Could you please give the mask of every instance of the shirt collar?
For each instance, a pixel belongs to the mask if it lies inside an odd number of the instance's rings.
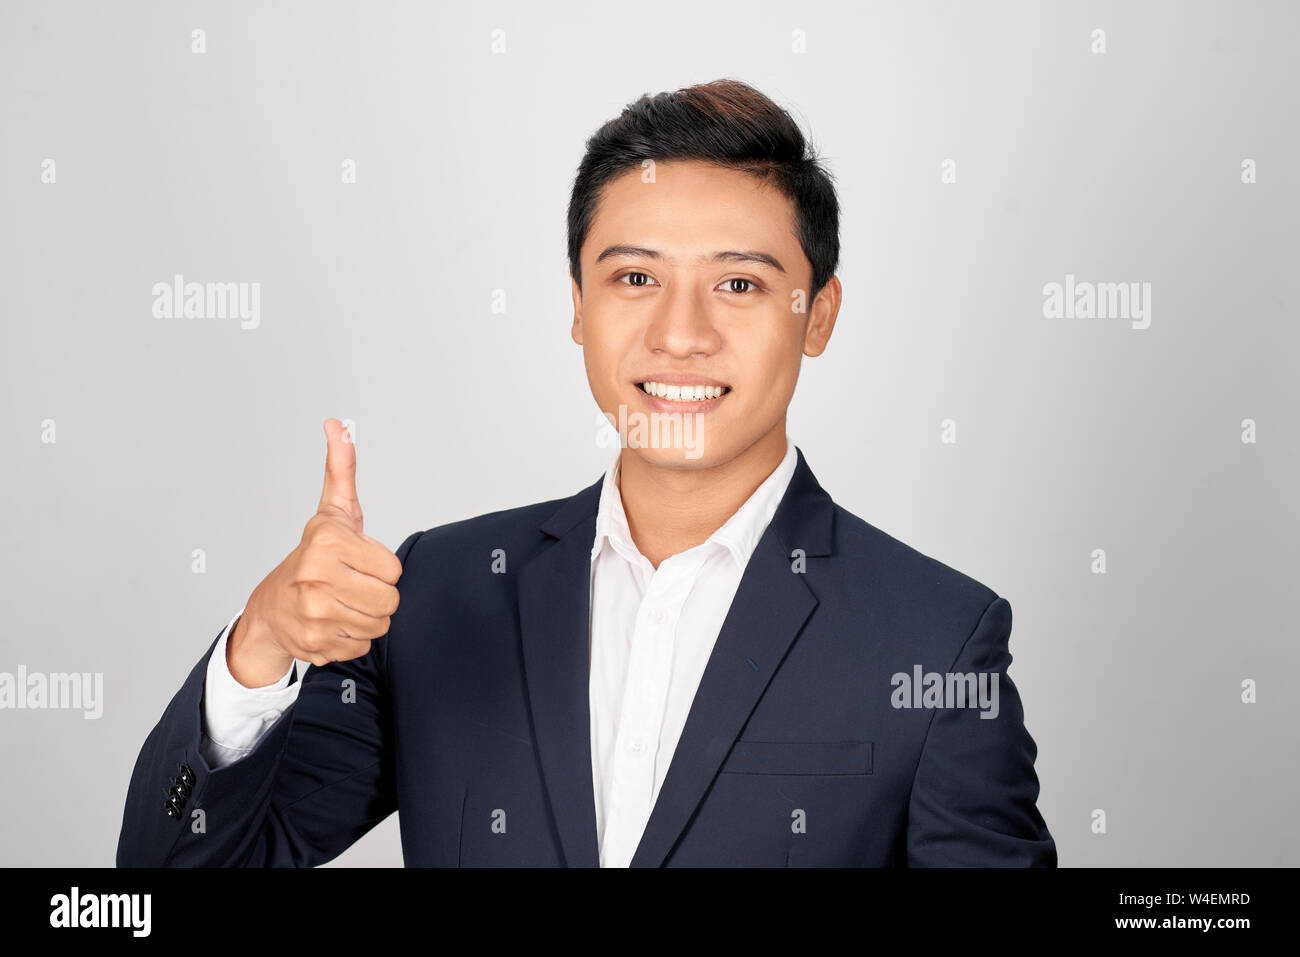
[[[796,447],[787,435],[787,449],[782,461],[741,506],[705,543],[724,546],[743,570],[785,493],[797,465]],[[617,482],[622,450],[616,453],[605,474],[601,490],[597,515],[595,540],[591,552],[593,564],[606,543],[630,563],[637,564],[647,561],[632,541]]]

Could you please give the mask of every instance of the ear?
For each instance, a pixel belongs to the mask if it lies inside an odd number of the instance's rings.
[[[582,309],[582,295],[578,284],[573,278],[571,273],[571,291],[574,308],[574,318],[571,333],[574,342],[583,345],[581,313]]]
[[[810,310],[810,316],[805,335],[804,354],[810,357],[819,356],[825,349],[833,330],[842,299],[842,286],[837,276],[832,276],[818,294]]]

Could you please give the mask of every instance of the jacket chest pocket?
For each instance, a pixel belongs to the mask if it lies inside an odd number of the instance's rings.
[[[866,859],[862,836],[872,828],[871,810],[875,794],[874,742],[861,740],[775,741],[737,739],[671,860],[674,865],[707,867],[730,866],[761,867],[800,866],[811,862],[851,864]]]
[[[820,741],[766,741],[737,739],[718,773],[784,775],[865,775],[873,772],[873,742],[858,740]]]

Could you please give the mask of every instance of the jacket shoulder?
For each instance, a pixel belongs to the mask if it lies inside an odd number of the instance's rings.
[[[409,550],[404,558],[404,567],[436,563],[444,559],[463,562],[467,555],[477,555],[479,550],[500,548],[510,557],[522,557],[536,549],[547,537],[541,530],[541,525],[560,508],[573,499],[568,496],[495,511],[443,524],[413,533],[402,545]]]
[[[905,543],[836,504],[834,515],[833,555],[825,563],[822,574],[835,621],[853,622],[852,632],[881,638],[897,661],[897,671],[907,662],[920,662],[940,671],[956,659],[991,611],[998,610],[997,624],[1010,630],[1010,605],[987,585]]]
[[[873,583],[879,591],[910,603],[921,600],[945,607],[965,617],[974,612],[977,617],[999,597],[996,591],[980,581],[918,550],[836,504],[834,514],[834,547],[847,571],[861,581]]]

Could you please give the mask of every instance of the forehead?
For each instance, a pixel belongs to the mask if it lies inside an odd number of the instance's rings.
[[[682,249],[729,248],[727,244],[766,249],[784,260],[801,252],[795,230],[795,211],[793,203],[770,184],[750,174],[694,159],[655,163],[653,182],[644,181],[648,174],[639,168],[624,173],[607,183],[600,196],[591,227],[584,243],[584,254],[595,256],[598,250],[615,243],[658,244]]]

